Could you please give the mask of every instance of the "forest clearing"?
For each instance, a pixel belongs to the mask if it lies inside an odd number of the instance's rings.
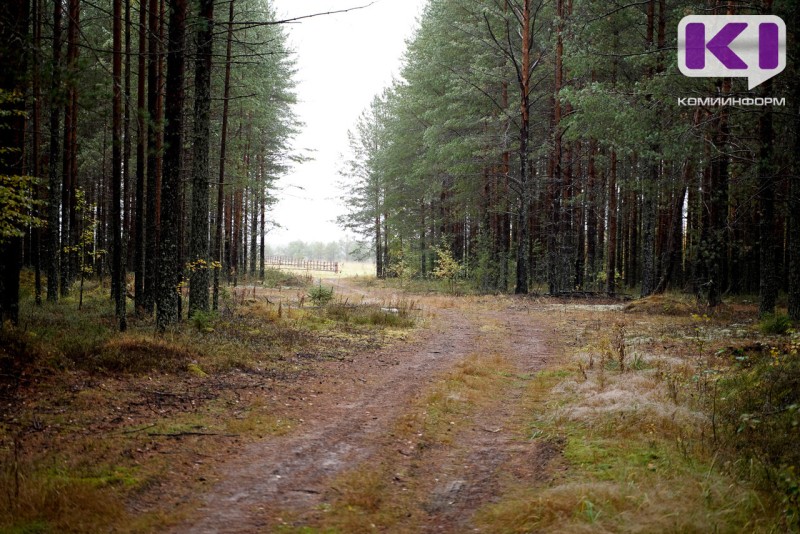
[[[753,304],[732,304],[713,317],[698,315],[693,303],[673,295],[632,303],[406,292],[371,278],[337,278],[311,284],[289,277],[272,288],[247,286],[230,293],[220,317],[194,320],[167,336],[156,335],[152,321],[119,335],[105,316],[111,305],[99,287],[90,289],[82,316],[67,313],[65,302],[32,314],[21,332],[4,330],[2,425],[4,440],[0,526],[7,532],[372,532],[601,532],[773,532],[793,528],[798,503],[773,457],[790,457],[793,413],[770,420],[765,399],[777,402],[797,377],[796,368],[769,386],[759,382],[796,354],[795,335],[763,334],[753,319]],[[318,286],[333,289],[328,303],[300,302]]]

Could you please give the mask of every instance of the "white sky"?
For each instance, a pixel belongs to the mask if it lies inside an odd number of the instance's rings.
[[[426,0],[378,0],[373,6],[358,11],[309,19],[296,24],[287,25],[290,46],[296,51],[298,104],[294,111],[306,125],[293,144],[300,150],[312,150],[313,161],[295,166],[280,183],[279,201],[272,215],[284,228],[271,231],[266,242],[276,245],[298,239],[305,241],[332,241],[344,237],[345,233],[335,223],[336,216],[344,212],[336,185],[340,179],[337,172],[343,157],[348,152],[347,131],[353,127],[362,110],[368,106],[374,95],[382,91],[399,72],[406,39],[411,37]],[[370,0],[271,0],[280,19],[368,4]]]

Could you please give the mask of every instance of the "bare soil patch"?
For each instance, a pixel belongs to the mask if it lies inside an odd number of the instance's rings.
[[[300,426],[288,435],[271,437],[248,446],[217,468],[218,481],[203,498],[202,503],[175,532],[251,532],[327,524],[326,510],[342,495],[342,481],[353,473],[378,469],[377,491],[411,495],[407,503],[385,526],[397,531],[422,529],[433,532],[458,532],[470,526],[472,512],[499,495],[503,477],[544,477],[552,450],[518,438],[520,397],[531,374],[542,368],[553,353],[547,342],[553,330],[543,317],[518,308],[519,301],[492,302],[492,307],[474,301],[470,306],[449,307],[450,301],[433,299],[422,304],[431,312],[430,325],[416,340],[342,361],[320,363],[313,374],[292,384],[287,392],[289,400],[281,409],[285,416],[300,422]],[[458,408],[443,424],[446,432],[427,434],[422,426],[431,424],[427,416],[413,417],[424,408],[425,395],[450,372],[469,357],[479,362],[502,354],[502,387],[474,400],[462,414]],[[350,291],[370,299],[362,290],[339,287],[339,291]]]

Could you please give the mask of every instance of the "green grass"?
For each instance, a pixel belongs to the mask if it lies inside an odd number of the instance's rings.
[[[776,335],[786,335],[792,326],[791,320],[787,315],[777,314],[771,314],[761,319],[758,326],[761,333],[769,335],[771,334]]]

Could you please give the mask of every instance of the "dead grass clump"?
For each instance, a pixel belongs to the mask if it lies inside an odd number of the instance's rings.
[[[499,503],[486,506],[478,511],[475,521],[487,531],[509,533],[545,532],[581,533],[608,532],[642,533],[661,532],[770,532],[770,524],[763,519],[763,506],[755,493],[730,484],[722,477],[713,472],[690,474],[680,473],[679,477],[660,476],[654,460],[640,467],[627,469],[628,480],[602,481],[568,480],[549,488],[518,488]],[[609,461],[606,457],[597,462]]]
[[[324,312],[326,317],[337,322],[361,325],[369,325],[393,328],[412,328],[416,321],[416,314],[413,308],[409,306],[384,306],[369,304],[350,304],[342,302],[327,305]]]
[[[459,363],[430,388],[428,392],[409,413],[399,419],[394,433],[405,436],[416,434],[420,439],[419,447],[423,448],[431,444],[446,444],[451,442],[454,434],[470,417],[477,408],[492,401],[506,384],[511,381],[508,362],[498,355],[484,356],[472,355]]]
[[[305,273],[299,273],[277,269],[267,268],[262,279],[262,283],[264,287],[274,288],[281,287],[304,287],[310,284],[312,280],[311,276]]]
[[[108,532],[108,525],[121,522],[126,513],[122,498],[111,488],[95,481],[86,481],[53,476],[47,472],[24,473],[16,476],[11,469],[4,469],[0,479],[0,487],[13,489],[13,493],[0,495],[0,531],[29,533],[40,532],[85,533]]]
[[[242,435],[242,434],[261,437],[268,435],[285,435],[291,431],[293,423],[290,419],[277,417],[269,412],[267,407],[257,400],[255,403],[244,411],[228,419],[225,423],[225,430],[229,433]]]
[[[75,363],[80,367],[93,371],[130,374],[143,374],[155,371],[169,373],[185,371],[188,367],[189,362],[195,359],[196,355],[182,347],[163,339],[145,337],[141,336],[121,336],[105,343],[96,354]]]
[[[625,507],[625,498],[614,485],[607,483],[569,483],[548,489],[535,491],[522,490],[512,497],[497,504],[487,506],[480,510],[476,517],[477,524],[485,527],[487,531],[509,533],[546,532],[599,532],[599,520],[609,514],[610,508]]]
[[[393,482],[394,476],[383,466],[364,466],[345,473],[339,476],[332,485],[335,496],[330,503],[324,506],[325,514],[319,519],[319,532],[337,532],[357,534],[371,532],[384,532],[390,530],[401,520],[408,522],[409,509],[403,502],[408,499],[398,492]]]
[[[654,315],[687,316],[698,311],[697,303],[692,298],[670,294],[660,294],[651,296],[631,302],[624,307],[624,312],[635,313]]]

